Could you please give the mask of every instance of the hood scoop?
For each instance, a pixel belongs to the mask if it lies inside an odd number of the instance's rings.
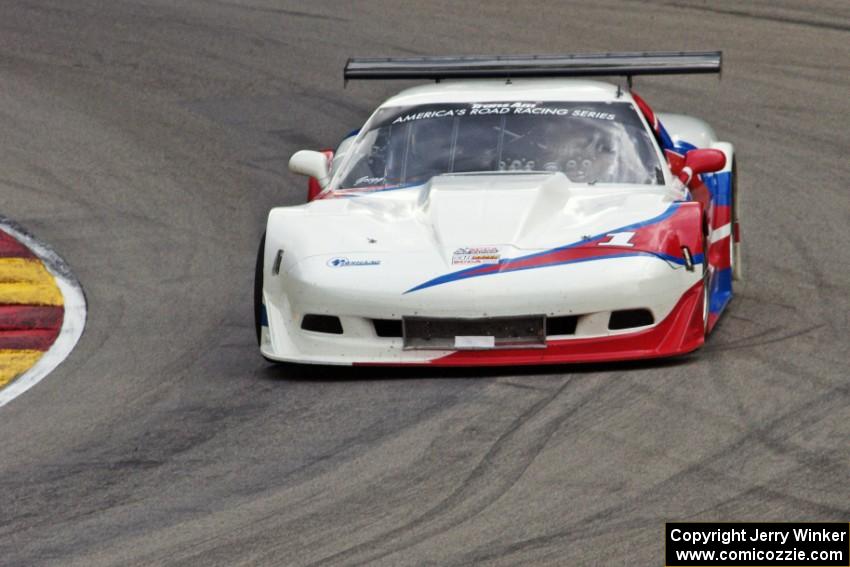
[[[552,218],[561,215],[570,196],[570,183],[563,173],[506,173],[444,175],[433,178],[421,192],[419,209],[422,221],[431,227],[436,239],[443,248],[486,245],[520,245],[543,227],[549,225]]]

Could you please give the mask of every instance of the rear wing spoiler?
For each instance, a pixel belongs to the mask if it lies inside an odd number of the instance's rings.
[[[368,80],[423,79],[440,81],[444,79],[553,77],[620,76],[655,75],[720,73],[722,64],[722,51],[693,52],[635,52],[515,56],[446,56],[390,58],[349,58],[344,69],[344,80]]]

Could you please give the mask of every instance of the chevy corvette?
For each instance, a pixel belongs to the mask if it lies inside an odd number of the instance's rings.
[[[657,113],[631,89],[633,75],[720,73],[720,52],[678,52],[532,56],[393,58],[349,59],[344,80],[418,79],[434,82],[402,91],[381,104],[360,129],[347,136],[334,151],[299,150],[290,160],[290,171],[310,177],[307,204],[271,209],[258,254],[255,285],[255,327],[262,355],[270,360],[320,364],[423,365],[471,366],[590,362],[675,356],[700,348],[732,296],[732,281],[741,275],[734,150],[703,119],[677,114]],[[599,76],[626,77],[626,85],[588,79]]]

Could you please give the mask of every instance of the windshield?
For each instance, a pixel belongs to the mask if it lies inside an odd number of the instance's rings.
[[[590,183],[665,184],[655,145],[632,104],[625,102],[495,102],[477,103],[434,104],[380,109],[369,122],[334,181],[333,189],[380,189],[424,183],[434,176],[449,173],[523,171],[563,172],[572,182]]]

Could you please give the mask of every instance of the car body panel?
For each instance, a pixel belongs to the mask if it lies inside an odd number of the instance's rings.
[[[382,107],[439,102],[522,100],[626,101],[637,105],[647,129],[654,134],[664,168],[664,185],[574,184],[562,173],[449,174],[432,177],[428,182],[383,189],[334,189],[332,184],[306,205],[274,208],[269,215],[263,261],[261,352],[271,360],[327,364],[458,365],[536,364],[648,358],[681,354],[699,348],[731,298],[732,168],[734,148],[720,141],[705,122],[679,115],[668,115],[671,133],[640,98],[606,83],[560,79],[527,79],[510,84],[493,80],[448,82],[410,89],[386,101]],[[524,314],[577,317],[576,331],[568,336],[549,336],[543,349],[407,350],[401,337],[378,337],[374,321],[417,316],[467,318],[514,316]],[[720,172],[695,176],[686,188],[676,178],[685,153],[696,146],[686,139],[720,149],[727,155],[727,167]],[[645,309],[653,313],[652,325],[614,331],[607,326],[613,310]],[[305,314],[339,316],[343,334],[328,334],[299,328]],[[337,172],[347,156],[328,156]],[[708,322],[703,318],[704,286],[708,291]],[[707,255],[703,249],[703,225],[709,226]],[[365,129],[344,139],[348,148]]]

